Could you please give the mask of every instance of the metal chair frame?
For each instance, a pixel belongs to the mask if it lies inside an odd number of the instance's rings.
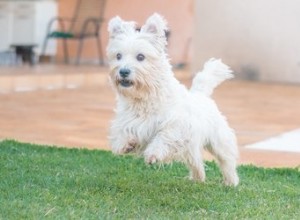
[[[82,51],[84,39],[90,37],[95,37],[96,41],[99,60],[99,64],[103,66],[103,58],[102,47],[100,39],[100,29],[102,24],[104,20],[103,17],[105,5],[105,0],[98,0],[102,2],[102,7],[99,13],[99,17],[90,17],[86,18],[81,26],[81,30],[77,33],[73,33],[73,29],[76,22],[77,16],[80,10],[80,4],[85,1],[87,2],[89,0],[78,0],[75,11],[74,16],[71,18],[56,17],[50,20],[48,24],[46,36],[43,45],[41,54],[44,55],[46,51],[48,42],[50,38],[62,39],[63,43],[64,59],[65,63],[69,63],[69,54],[67,40],[79,40],[79,42],[77,50],[77,54],[75,63],[78,65],[80,62]],[[53,26],[55,22],[58,22],[58,26],[62,33],[70,33],[73,35],[69,37],[55,37],[51,36]],[[93,25],[95,31],[91,32],[88,32],[88,26]],[[70,27],[68,31],[66,28],[66,22],[70,23]]]

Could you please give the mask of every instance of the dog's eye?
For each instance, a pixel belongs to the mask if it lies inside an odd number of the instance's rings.
[[[116,53],[118,54],[116,56],[117,60],[121,60],[122,56],[120,53]]]
[[[136,58],[138,61],[143,61],[145,58],[146,57],[142,54],[138,54]]]

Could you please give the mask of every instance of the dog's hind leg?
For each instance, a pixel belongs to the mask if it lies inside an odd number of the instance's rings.
[[[216,137],[210,142],[210,146],[205,149],[207,149],[215,156],[222,172],[224,180],[225,185],[232,186],[237,186],[239,182],[239,178],[236,170],[238,154],[238,149],[235,135],[231,129],[230,128],[227,128],[223,129],[219,129],[216,133]]]
[[[188,158],[187,164],[188,164],[190,170],[190,174],[189,178],[192,180],[203,182],[205,181],[205,174],[204,163],[203,161],[201,152],[197,150],[197,152],[193,152]]]

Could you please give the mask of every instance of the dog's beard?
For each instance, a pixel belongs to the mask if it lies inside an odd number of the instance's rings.
[[[156,90],[157,90],[156,86],[152,85],[152,80],[148,79],[148,77],[144,75],[140,74],[136,74],[135,77],[131,78],[122,78],[117,75],[119,74],[113,74],[112,76],[111,74],[111,79],[118,93],[123,95],[126,97],[136,99],[144,99],[154,94],[156,94]]]

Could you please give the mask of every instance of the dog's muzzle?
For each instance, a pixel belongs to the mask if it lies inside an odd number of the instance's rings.
[[[121,86],[125,87],[129,87],[133,85],[133,81],[129,79],[128,80],[128,76],[129,76],[131,71],[130,70],[126,68],[123,68],[119,70],[120,79],[119,77],[118,82]]]

